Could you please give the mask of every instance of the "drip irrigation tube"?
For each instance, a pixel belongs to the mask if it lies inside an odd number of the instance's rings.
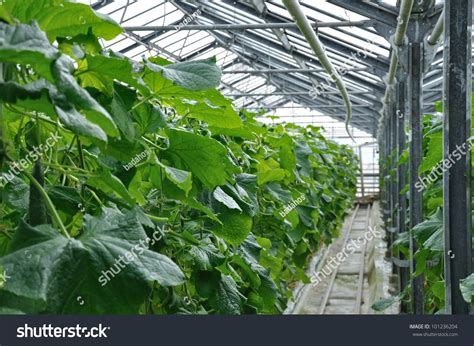
[[[295,21],[297,26],[308,42],[319,61],[329,75],[335,83],[344,101],[346,110],[346,117],[345,124],[346,130],[351,139],[355,140],[349,130],[349,125],[352,115],[352,108],[349,95],[342,79],[330,61],[326,54],[324,47],[315,32],[297,0],[283,0],[284,5]]]
[[[395,75],[397,70],[399,59],[396,50],[397,47],[402,47],[404,39],[408,26],[411,12],[414,4],[414,0],[403,0],[401,4],[400,10],[398,18],[398,22],[395,33],[393,38],[393,42],[394,46],[392,50],[389,72],[387,78],[387,88],[384,96],[383,103],[383,110],[382,116],[385,117],[385,109],[389,101],[392,87],[395,80]]]
[[[444,27],[444,9],[443,11],[438,19],[432,32],[427,41],[427,43],[433,46],[437,44],[440,38],[443,33]]]

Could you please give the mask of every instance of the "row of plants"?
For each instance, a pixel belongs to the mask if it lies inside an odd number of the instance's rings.
[[[443,158],[443,125],[442,102],[436,102],[436,112],[432,114],[424,114],[423,119],[423,140],[422,144],[423,152],[422,163],[419,168],[419,175],[418,188],[423,188],[423,211],[424,221],[408,231],[398,234],[393,244],[393,250],[402,252],[406,259],[410,258],[410,234],[413,236],[417,249],[414,255],[416,266],[413,275],[417,277],[423,274],[424,280],[424,286],[425,312],[431,314],[444,314],[445,299],[444,256],[445,245],[444,240],[443,213],[443,177],[441,169]],[[460,288],[465,300],[474,306],[474,275],[471,275],[460,283]],[[396,165],[408,163],[409,155],[408,148],[401,156]],[[410,300],[410,286],[398,297],[406,301]],[[392,170],[385,180],[386,182],[395,176],[395,170]],[[387,302],[381,302],[380,306],[385,307],[396,300],[391,299]],[[402,192],[406,194],[409,200],[408,184]],[[394,160],[395,152],[385,165],[390,165],[390,160]],[[409,229],[409,224],[407,219],[407,229]]]
[[[214,59],[175,63],[156,57],[137,62],[100,47],[99,39],[111,40],[123,31],[111,18],[95,13],[89,6],[61,0],[5,2],[0,7],[0,158],[2,185],[0,200],[0,313],[94,313],[201,314],[282,313],[292,295],[292,282],[308,280],[304,272],[308,257],[337,235],[346,210],[351,206],[356,187],[357,161],[351,149],[326,140],[317,126],[300,127],[293,125],[264,125],[256,120],[257,114],[239,111],[217,90],[222,74]]]

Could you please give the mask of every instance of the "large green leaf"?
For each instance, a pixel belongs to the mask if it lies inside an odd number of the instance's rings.
[[[464,300],[472,305],[474,305],[474,274],[469,275],[467,278],[460,281],[460,287]]]
[[[225,260],[224,254],[221,254],[215,246],[211,244],[203,244],[198,246],[193,245],[190,249],[190,254],[193,259],[196,266],[199,270],[211,270],[221,265]]]
[[[236,283],[231,276],[223,275],[215,270],[211,272],[199,272],[196,281],[196,289],[200,295],[208,299],[211,306],[217,313],[224,314],[240,314],[242,306],[242,297],[238,290]]]
[[[422,244],[426,248],[435,251],[440,251],[444,250],[444,243],[443,220],[443,213],[441,207],[433,215],[423,222],[417,225],[413,229],[413,234],[418,243]]]
[[[223,190],[222,189],[221,187],[217,187],[213,192],[213,197],[218,201],[224,204],[227,208],[232,209],[236,209],[240,211],[241,212],[242,210],[237,202]]]
[[[421,173],[427,172],[433,169],[437,165],[441,163],[443,159],[443,139],[442,132],[437,132],[429,135],[429,141],[427,151],[427,155],[423,159],[418,171]]]
[[[135,131],[130,109],[133,104],[133,100],[135,95],[135,92],[125,87],[120,84],[116,84],[113,91],[113,97],[111,105],[111,114],[117,126],[122,134],[126,140],[132,142],[135,138]]]
[[[45,35],[34,21],[31,25],[21,24],[10,25],[0,22],[0,61],[9,62],[20,64],[31,65],[38,73],[52,81],[51,67],[52,63],[58,58],[59,54],[58,50],[49,43]],[[8,3],[14,3],[17,1],[11,1]]]
[[[82,61],[76,73],[80,78],[82,87],[92,87],[110,95],[111,93],[112,95],[114,80],[118,80],[127,84],[139,90],[146,95],[150,93],[146,85],[139,78],[133,74],[133,70],[132,61],[129,61],[126,57],[121,58],[99,55],[87,55],[86,59]]]
[[[284,179],[290,173],[284,169],[280,168],[280,165],[274,159],[270,158],[265,160],[261,160],[257,166],[257,180],[259,185],[261,185],[271,181],[279,181]]]
[[[129,192],[121,180],[115,176],[108,170],[104,169],[99,176],[90,178],[85,182],[89,185],[95,187],[101,190],[106,193],[114,192],[115,193],[122,198],[132,207],[135,203],[135,199],[131,196]]]
[[[229,209],[225,207],[221,207],[223,208],[219,208],[219,218],[223,225],[217,225],[212,231],[217,235],[225,240],[231,244],[236,246],[241,244],[247,237],[249,235],[252,228],[253,222],[251,217],[244,213],[233,209]]]
[[[155,160],[158,164],[163,170],[167,178],[182,190],[184,191],[187,197],[189,192],[192,188],[192,175],[190,172],[167,166],[163,164],[158,160]]]
[[[107,141],[107,136],[103,130],[97,125],[91,122],[75,109],[73,105],[66,100],[64,95],[60,94],[58,90],[55,86],[44,79],[39,79],[25,85],[21,85],[15,82],[10,82],[0,83],[0,99],[30,111],[41,112],[51,116],[57,115],[61,121],[65,126],[76,134],[97,139],[103,141]]]
[[[41,112],[52,116],[55,112],[52,101],[50,97],[51,93],[57,93],[57,89],[50,83],[46,80],[41,78],[25,85],[21,85],[15,82],[11,81],[0,83],[0,98],[7,103],[14,104],[31,111]]]
[[[105,132],[98,125],[94,124],[87,119],[74,108],[67,108],[55,107],[56,112],[58,116],[67,128],[79,135],[98,139],[104,142],[108,141],[107,140],[107,136]]]
[[[179,114],[201,120],[212,126],[215,126],[221,128],[239,128],[243,125],[242,121],[235,110],[233,108],[231,102],[227,105],[215,106],[211,103],[207,101],[199,102],[183,99],[179,100],[173,100],[173,105]]]
[[[52,69],[56,84],[61,93],[65,95],[68,102],[81,109],[85,112],[87,118],[91,121],[98,125],[110,136],[118,136],[119,134],[118,130],[113,120],[108,112],[93,98],[89,94],[86,90],[81,88],[71,74],[74,68],[73,62],[65,55],[63,55],[57,59],[53,65]]]
[[[57,37],[62,37],[75,36],[79,34],[86,34],[91,30],[94,35],[110,40],[120,34],[123,30],[119,25],[106,15],[94,12],[90,6],[63,0],[23,0],[19,1],[4,1],[2,4],[3,9],[21,22],[27,23],[34,19],[38,22],[42,30],[46,32],[51,42]]]
[[[152,133],[159,129],[167,127],[166,119],[165,115],[159,107],[146,103],[139,105],[135,107],[134,112],[134,120],[138,126],[138,131],[141,136],[148,133]]]
[[[159,73],[166,79],[175,83],[185,89],[195,91],[216,88],[219,86],[222,73],[219,67],[217,67],[213,59],[209,59],[205,60],[200,60],[170,64],[163,66],[157,65],[150,62],[147,63],[148,68],[155,73]]]
[[[85,217],[85,233],[78,239],[68,239],[48,225],[33,227],[23,223],[17,232],[12,242],[10,254],[0,259],[0,263],[11,276],[4,284],[3,290],[34,301],[41,303],[45,312],[56,313],[137,313],[140,306],[148,296],[150,289],[149,282],[155,281],[164,286],[172,286],[182,284],[184,276],[178,267],[167,257],[147,249],[147,237],[134,212],[123,214],[113,209],[104,209],[101,218]]]
[[[214,139],[182,130],[168,129],[167,132],[169,139],[169,149],[163,153],[173,162],[175,167],[186,170],[191,172],[208,187],[211,189],[219,185],[224,185],[230,178],[230,173],[235,172],[235,167],[229,159],[227,155],[227,149],[220,143]]]

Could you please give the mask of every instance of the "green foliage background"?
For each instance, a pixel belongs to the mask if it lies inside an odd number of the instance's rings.
[[[221,74],[213,59],[175,63],[156,57],[137,62],[101,48],[98,38],[113,39],[123,30],[110,19],[92,11],[89,6],[60,0],[5,1],[0,7],[0,109],[1,169],[4,177],[9,175],[11,163],[31,158],[33,150],[57,132],[62,138],[35,158],[37,170],[31,174],[33,161],[1,189],[0,199],[0,271],[7,274],[0,282],[0,313],[177,313],[202,314],[281,313],[291,297],[292,282],[309,280],[304,273],[308,256],[337,235],[343,217],[355,194],[357,166],[353,151],[323,138],[320,128],[289,125],[266,126],[256,121],[255,114],[237,110],[218,90]],[[98,278],[134,249],[141,253],[103,286]],[[279,214],[288,204],[304,194],[305,201],[284,217]],[[127,165],[138,155],[142,156],[135,165]]]

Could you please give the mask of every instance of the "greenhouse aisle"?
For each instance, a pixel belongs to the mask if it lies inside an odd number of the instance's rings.
[[[387,251],[387,245],[385,241],[385,232],[382,226],[378,201],[371,204],[359,204],[348,214],[342,227],[340,236],[329,246],[314,257],[308,274],[311,278],[311,283],[303,286],[298,290],[296,302],[291,312],[293,314],[372,314],[377,312],[370,308],[374,302],[382,298],[386,298],[396,291],[396,281],[392,273],[391,265],[385,258]],[[399,314],[399,307],[395,305],[384,311],[385,314]]]

